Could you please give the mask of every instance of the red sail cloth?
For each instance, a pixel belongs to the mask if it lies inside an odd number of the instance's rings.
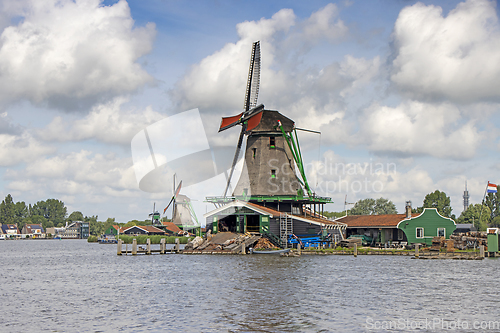
[[[227,127],[231,125],[235,125],[239,119],[240,119],[243,114],[244,113],[240,113],[240,114],[235,116],[229,117],[223,117],[221,123],[219,130],[219,132],[223,130]]]

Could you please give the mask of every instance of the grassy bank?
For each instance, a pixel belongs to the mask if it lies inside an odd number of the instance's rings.
[[[151,239],[151,244],[160,244],[161,239],[166,239],[166,243],[169,244],[174,244],[176,238],[179,238],[180,244],[187,244],[190,240],[194,238],[195,237],[184,237],[170,236],[154,235],[150,236],[146,235],[132,236],[124,235],[120,235],[119,238],[120,239],[126,244],[132,244],[133,240],[133,239],[137,239],[137,244],[146,244],[148,238]]]

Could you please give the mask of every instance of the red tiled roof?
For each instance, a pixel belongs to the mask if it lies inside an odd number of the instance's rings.
[[[385,215],[352,215],[340,218],[335,221],[346,223],[348,227],[396,227],[398,223],[406,218],[406,214],[389,214]]]
[[[317,217],[313,217],[309,215],[305,216],[299,215],[295,215],[288,213],[286,213],[290,216],[309,220],[325,224],[331,224],[335,225],[338,224],[337,221],[332,221],[330,220]],[[249,205],[267,212],[275,217],[279,217],[282,212],[266,207],[254,203],[248,202],[246,203],[249,204]],[[341,222],[343,221],[338,221]]]
[[[137,227],[142,229],[150,233],[164,233],[164,231],[160,229],[153,226],[137,226]]]
[[[178,232],[182,231],[177,225],[172,222],[162,222],[163,226],[165,226],[167,230],[168,230],[174,233],[178,233]]]

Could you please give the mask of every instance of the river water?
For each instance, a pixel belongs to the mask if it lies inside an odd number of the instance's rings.
[[[90,244],[82,240],[25,240],[0,242],[0,314],[0,332],[296,332],[337,332],[400,331],[439,332],[444,330],[461,332],[482,331],[500,332],[500,315],[499,260],[491,258],[480,261],[438,260],[413,260],[408,257],[392,256],[334,256],[304,255],[300,257],[285,257],[258,255],[237,256],[223,255],[160,255],[116,256],[116,245]]]

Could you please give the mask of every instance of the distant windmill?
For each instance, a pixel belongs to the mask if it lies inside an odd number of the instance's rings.
[[[347,202],[347,193],[345,196],[344,206],[344,210],[346,213],[347,216],[347,211],[346,206],[349,205],[353,205],[356,203],[351,203]]]
[[[154,202],[153,211],[153,212],[148,215],[152,218],[151,219],[152,225],[161,225],[161,222],[159,221],[160,217],[160,214],[157,210],[156,212],[155,204]]]
[[[170,201],[164,210],[164,215],[171,204],[173,204],[172,217],[172,222],[179,227],[184,230],[198,228],[199,224],[195,213],[193,208],[191,204],[191,200],[185,195],[179,194],[182,186],[182,180],[177,187]],[[173,188],[175,188],[175,174],[174,176]]]

